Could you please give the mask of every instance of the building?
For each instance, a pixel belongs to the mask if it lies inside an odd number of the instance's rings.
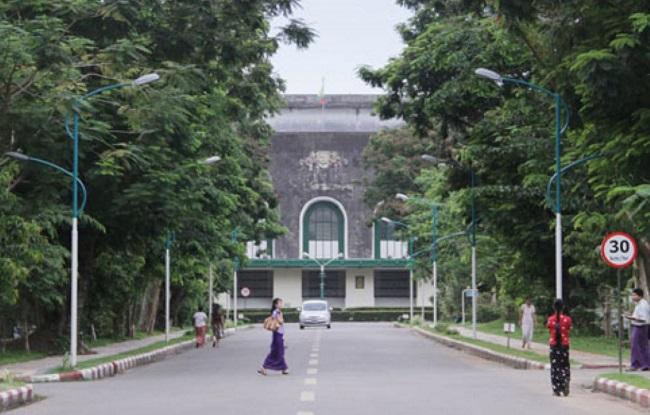
[[[407,243],[393,238],[394,229],[383,222],[372,223],[373,211],[364,202],[364,183],[373,173],[363,169],[362,154],[371,134],[381,129],[399,126],[398,121],[381,121],[370,113],[376,95],[335,95],[323,100],[314,95],[288,95],[286,109],[268,121],[275,131],[270,144],[270,175],[278,197],[281,222],[289,231],[274,241],[248,242],[247,249],[249,260],[238,273],[238,306],[243,309],[267,307],[273,297],[282,297],[288,307],[299,306],[304,300],[320,298],[319,262],[331,262],[325,269],[325,297],[333,307],[401,307],[409,305],[409,272],[407,262]],[[429,304],[432,291],[430,284],[424,284],[416,291],[416,305]],[[241,291],[246,286],[249,297],[243,297]]]

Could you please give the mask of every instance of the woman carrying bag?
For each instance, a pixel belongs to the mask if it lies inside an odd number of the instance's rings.
[[[282,374],[288,374],[288,368],[284,356],[285,349],[284,344],[284,322],[282,313],[283,299],[277,298],[272,301],[271,315],[264,321],[264,328],[272,332],[272,338],[271,349],[258,373],[262,375],[267,375],[267,370],[271,370],[282,371]]]

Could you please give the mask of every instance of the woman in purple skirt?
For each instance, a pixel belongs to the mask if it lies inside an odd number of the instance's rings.
[[[285,375],[289,373],[287,365],[284,356],[285,349],[284,342],[284,322],[282,312],[283,300],[279,298],[275,298],[272,303],[271,314],[272,318],[277,319],[279,323],[279,328],[272,333],[272,338],[271,349],[262,366],[257,372],[262,375],[267,375],[267,370],[281,371]]]

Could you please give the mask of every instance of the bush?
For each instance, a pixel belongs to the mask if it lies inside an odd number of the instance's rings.
[[[394,308],[396,309],[344,309],[346,310],[335,309],[332,313],[332,321],[335,322],[392,322],[400,320],[401,316],[409,313],[408,309]],[[245,316],[243,317],[252,323],[261,323],[270,313],[266,310],[243,310],[239,312]],[[286,310],[283,312],[285,321],[289,323],[294,323],[298,322],[299,312],[295,310]]]
[[[503,311],[501,306],[492,304],[483,304],[479,303],[477,310],[477,321],[480,323],[488,322],[503,318]]]

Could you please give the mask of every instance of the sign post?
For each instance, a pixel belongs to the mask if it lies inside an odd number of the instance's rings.
[[[604,262],[609,266],[617,269],[617,286],[619,331],[618,329],[619,345],[619,373],[622,373],[623,327],[622,287],[622,270],[630,266],[634,261],[638,254],[638,247],[634,238],[628,234],[623,232],[614,232],[609,234],[603,239],[600,249],[601,256]]]
[[[251,290],[247,287],[245,286],[241,288],[240,292],[242,296],[244,299],[244,307],[246,310],[246,299],[250,296],[251,292]]]

